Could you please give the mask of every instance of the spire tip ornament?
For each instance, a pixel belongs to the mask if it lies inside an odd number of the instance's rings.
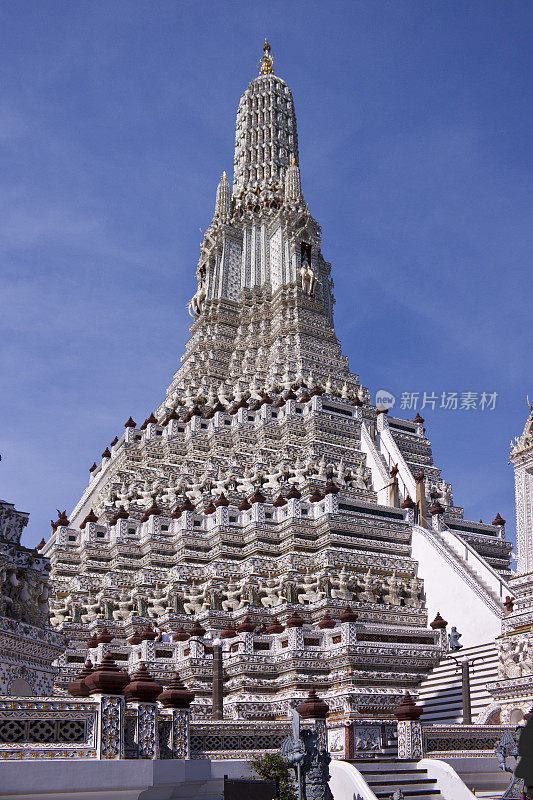
[[[264,54],[259,63],[259,73],[262,75],[271,74],[273,70],[273,57],[270,55],[271,47],[267,39],[266,38],[263,47]]]

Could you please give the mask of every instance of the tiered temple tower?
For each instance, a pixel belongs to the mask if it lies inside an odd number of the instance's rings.
[[[163,683],[177,668],[196,696],[192,711],[199,716],[211,714],[212,642],[221,633],[225,644],[225,712],[235,718],[279,718],[315,684],[334,712],[347,720],[357,713],[385,716],[436,662],[447,646],[443,619],[429,627],[426,603],[433,590],[410,552],[413,532],[444,561],[437,581],[451,580],[449,593],[481,605],[489,626],[499,627],[503,610],[500,598],[471,566],[478,560],[497,583],[509,575],[509,550],[501,525],[466,522],[433,458],[421,417],[400,421],[376,407],[343,356],[334,331],[331,269],[320,251],[320,228],[305,203],[301,187],[296,119],[290,88],[274,74],[270,48],[266,43],[259,73],[244,92],[237,111],[233,189],[224,172],[216,193],[215,213],[201,243],[196,291],[189,305],[193,320],[186,352],[159,408],[139,426],[131,418],[90,469],[89,484],[69,518],[60,515],[43,550],[52,560],[55,591],[52,621],[70,640],[61,671],[63,685],[89,653],[94,662],[108,649],[130,669],[140,657]],[[449,621],[464,628],[461,618]],[[468,547],[469,565],[461,549]]]
[[[492,712],[494,717],[504,722],[517,724],[532,707],[533,701],[532,679],[533,674],[533,409],[528,399],[529,413],[522,434],[511,442],[510,461],[515,471],[515,492],[517,535],[517,573],[509,583],[512,594],[508,599],[506,614],[503,621],[502,634],[497,641],[499,656],[499,680],[488,687],[495,699]]]

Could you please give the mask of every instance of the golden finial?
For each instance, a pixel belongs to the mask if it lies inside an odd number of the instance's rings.
[[[294,155],[291,155],[290,161],[290,165],[295,167],[296,163]]]
[[[226,171],[224,170],[221,177],[222,179],[223,180],[227,178]]]
[[[273,57],[270,55],[271,47],[267,39],[266,38],[263,47],[264,54],[259,63],[259,72],[263,75],[272,73],[273,69]]]

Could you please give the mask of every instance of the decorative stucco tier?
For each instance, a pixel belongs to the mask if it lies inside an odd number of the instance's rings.
[[[89,654],[94,662],[108,649],[129,669],[142,657],[159,681],[166,682],[177,668],[194,693],[193,715],[211,714],[212,641],[221,631],[224,643],[226,712],[236,718],[271,719],[282,715],[316,683],[333,712],[346,718],[359,713],[386,715],[442,655],[447,645],[444,627],[429,628],[426,606],[460,629],[467,645],[498,631],[502,614],[501,591],[509,572],[509,552],[502,525],[466,522],[434,460],[421,417],[401,421],[376,408],[342,353],[333,326],[330,266],[321,253],[320,228],[304,202],[301,186],[295,112],[290,89],[274,74],[268,46],[258,75],[243,92],[237,115],[233,189],[224,174],[216,192],[215,213],[201,244],[196,291],[189,305],[193,320],[186,352],[159,408],[140,425],[130,418],[90,470],[89,484],[69,518],[61,514],[42,552],[51,555],[54,587],[53,623],[70,638],[61,673],[65,683]],[[439,570],[428,579],[411,552],[411,539],[417,531],[426,553],[439,555]],[[485,624],[467,613],[474,600]],[[450,591],[437,593],[449,581]]]

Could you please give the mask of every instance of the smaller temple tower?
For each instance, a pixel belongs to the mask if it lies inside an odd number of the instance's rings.
[[[501,710],[501,723],[517,724],[533,705],[533,691],[531,683],[533,675],[533,409],[528,398],[529,414],[522,434],[511,442],[510,460],[515,472],[515,491],[517,534],[517,574],[508,583],[514,595],[507,597],[505,605],[507,610],[502,625],[502,634],[497,640],[499,656],[499,680],[488,687]]]
[[[51,665],[64,650],[64,636],[49,627],[50,560],[33,549],[22,546],[20,542],[22,531],[28,522],[29,514],[16,510],[13,504],[0,500],[0,695],[29,696],[50,696],[53,692],[53,682],[58,669]]]

